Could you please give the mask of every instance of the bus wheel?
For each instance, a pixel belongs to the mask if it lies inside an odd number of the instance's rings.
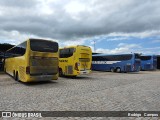
[[[110,70],[111,72],[115,72],[114,68],[111,68]]]
[[[4,68],[4,72],[6,73],[6,68]]]
[[[20,81],[19,78],[18,72],[16,72],[16,75],[15,80],[19,82]]]
[[[59,76],[63,76],[63,74],[62,69],[59,69]]]
[[[13,73],[13,77],[16,81],[16,75],[14,70]]]
[[[116,72],[120,73],[121,72],[121,68],[118,67],[116,70]]]

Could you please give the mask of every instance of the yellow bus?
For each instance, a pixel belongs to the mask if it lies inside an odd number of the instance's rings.
[[[92,53],[91,48],[87,46],[78,45],[76,46],[72,46],[61,48],[59,50],[59,76],[74,76],[88,74],[91,72]]]
[[[37,39],[29,39],[24,42],[6,51],[5,56],[5,60],[4,71],[12,76],[13,76],[16,81],[29,82],[40,81],[53,80],[57,80],[58,78],[58,63],[59,55],[58,48],[59,50],[58,44],[57,42],[49,41],[51,40]]]

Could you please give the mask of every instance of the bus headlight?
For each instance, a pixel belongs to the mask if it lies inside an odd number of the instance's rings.
[[[80,63],[76,62],[75,65],[75,70],[79,71],[78,66],[80,66]]]

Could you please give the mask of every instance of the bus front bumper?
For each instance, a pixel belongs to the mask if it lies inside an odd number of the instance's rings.
[[[90,73],[92,71],[90,70],[80,70],[79,75],[86,75]]]

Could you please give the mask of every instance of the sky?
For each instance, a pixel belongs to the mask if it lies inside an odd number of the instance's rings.
[[[109,54],[131,53],[154,54],[160,54],[160,0],[87,0],[89,1],[83,0],[0,0],[0,43],[8,43],[16,45],[20,43],[29,38],[37,38],[50,39],[58,42],[60,47],[72,45],[83,45],[90,46],[94,52],[101,52]]]

